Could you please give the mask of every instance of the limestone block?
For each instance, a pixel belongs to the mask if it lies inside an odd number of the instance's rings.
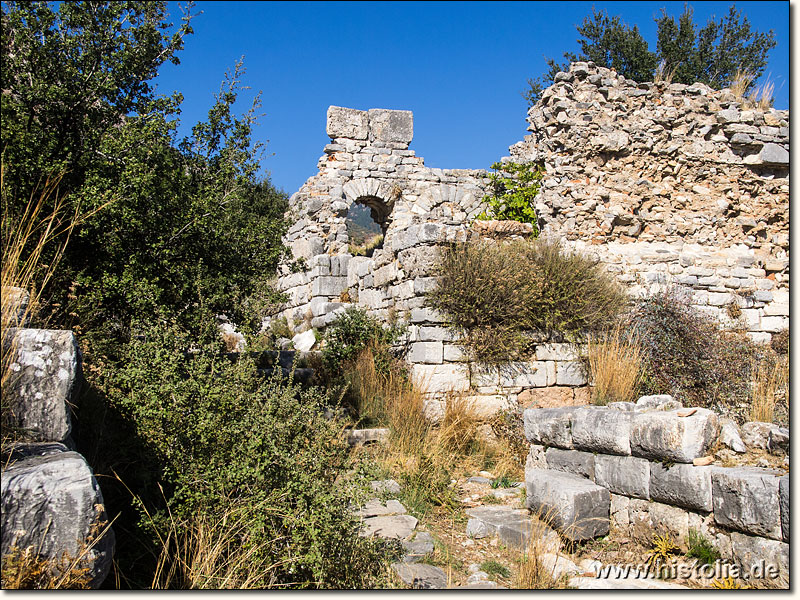
[[[603,407],[588,406],[575,409],[572,419],[572,438],[576,449],[609,454],[624,455],[631,455],[630,436],[633,413],[607,409]]]
[[[500,368],[499,373],[500,377],[499,381],[499,385],[503,387],[544,387],[554,381],[555,363],[551,362],[534,361],[528,362],[511,363]]]
[[[684,507],[693,510],[709,512],[713,509],[711,471],[711,467],[677,463],[667,467],[654,461],[650,466],[650,497],[655,501]]]
[[[3,396],[8,405],[12,425],[24,431],[25,438],[34,441],[66,441],[71,431],[71,421],[69,404],[75,400],[80,389],[82,379],[80,354],[75,336],[71,331],[35,329],[10,329],[3,332],[3,354],[14,355],[8,367],[8,378],[3,384]]]
[[[321,277],[318,277],[312,281],[311,288],[311,296],[317,296],[338,297],[347,287],[347,277],[342,277],[325,276]]]
[[[718,524],[748,533],[778,540],[782,539],[779,487],[780,478],[778,472],[754,467],[712,467],[713,500],[715,520]]]
[[[761,150],[759,157],[761,162],[765,164],[782,165],[789,165],[789,153],[785,148],[780,145],[772,143],[767,143]]]
[[[313,330],[309,330],[305,332],[295,335],[292,339],[294,349],[300,352],[309,352],[316,342],[316,338]]]
[[[658,461],[669,460],[676,462],[691,463],[693,459],[703,456],[716,440],[719,430],[718,415],[707,409],[697,408],[691,416],[680,417],[677,412],[658,412],[634,413],[630,433],[631,454]]]
[[[630,498],[626,496],[610,493],[610,512],[611,528],[619,531],[625,537],[629,536],[630,519],[629,514]]]
[[[466,514],[472,519],[483,524],[487,536],[495,536],[506,545],[522,550],[526,549],[528,540],[533,536],[542,539],[542,550],[559,551],[561,544],[558,535],[549,527],[540,521],[531,517],[526,509],[515,509],[509,506],[481,506],[465,510]],[[472,528],[479,529],[478,524],[474,523]]]
[[[484,395],[466,396],[463,400],[479,418],[487,419],[501,412],[513,409],[515,403],[512,403],[506,395]]]
[[[732,559],[742,566],[748,575],[761,573],[767,576],[767,571],[773,573],[777,571],[779,577],[773,581],[784,582],[788,587],[789,577],[789,544],[782,542],[744,534],[737,532],[730,533]]]
[[[518,401],[522,408],[551,408],[575,405],[573,388],[567,387],[546,387],[536,389],[526,389],[521,392],[518,397]]]
[[[525,436],[531,443],[557,447],[564,449],[573,449],[572,428],[572,418],[576,409],[569,407],[557,408],[528,409],[524,411],[523,416]]]
[[[611,402],[606,405],[609,410],[632,411],[636,409],[636,404],[632,402]]]
[[[547,343],[536,346],[536,356],[537,360],[567,361],[573,361],[578,360],[578,352],[573,344],[559,343]]]
[[[556,385],[579,386],[586,385],[587,382],[585,369],[581,363],[577,361],[561,362],[556,363],[557,367],[556,372]]]
[[[557,448],[548,448],[545,453],[546,464],[549,469],[561,471],[581,476],[594,481],[595,477],[595,456],[593,453],[574,450],[565,450]]]
[[[662,394],[658,395],[653,395],[643,396],[638,399],[636,403],[636,409],[642,412],[649,410],[674,410],[682,408],[682,403],[674,400],[672,396],[667,394]]]
[[[657,502],[651,502],[649,508],[649,514],[651,526],[654,533],[657,532],[669,534],[671,538],[684,552],[688,550],[687,543],[687,539],[689,527],[689,513],[684,509],[674,506]]]
[[[446,406],[444,401],[432,399],[428,398],[428,399],[423,400],[423,414],[425,418],[435,424],[440,423],[444,418]]]
[[[399,272],[396,264],[393,262],[378,269],[373,272],[373,285],[376,287],[382,287],[397,279]]]
[[[546,469],[548,468],[546,456],[546,450],[545,446],[535,444],[531,444],[526,460],[526,472],[530,469]]]
[[[308,260],[315,256],[324,252],[324,242],[319,236],[309,236],[300,238],[292,242],[289,246],[291,250],[292,254],[295,259],[303,259]]]
[[[587,479],[567,473],[550,470],[529,470],[526,474],[527,498],[527,506],[538,516],[552,525],[567,538],[573,541],[584,540],[606,535],[609,531],[610,497],[608,490],[593,483]]]
[[[442,342],[418,342],[411,344],[407,359],[411,363],[436,364],[441,364],[443,361],[443,346]]]
[[[734,421],[730,419],[721,420],[720,438],[719,438],[721,443],[732,450],[738,453],[745,453],[747,449],[739,433],[738,427]]]
[[[419,337],[420,341],[438,341],[442,342],[451,341],[455,341],[456,336],[451,328],[439,327],[435,327],[421,326],[419,329]]]
[[[595,458],[594,465],[595,476],[594,481],[614,494],[623,494],[630,497],[649,499],[650,465],[648,460],[627,456],[613,456],[599,453]]]
[[[445,362],[462,362],[467,360],[467,356],[461,346],[456,345],[452,344],[444,344],[443,358]]]
[[[392,563],[392,568],[404,583],[408,585],[413,589],[443,589],[447,588],[448,577],[444,570],[435,566],[423,563],[407,563]]]
[[[369,117],[368,112],[349,108],[334,106],[329,106],[327,113],[327,122],[326,129],[327,135],[333,139],[338,138],[346,138],[358,140],[366,140],[369,132]]]
[[[398,142],[407,145],[413,140],[413,112],[405,110],[369,109],[368,113],[369,117],[369,135],[370,141],[393,142]]]
[[[396,515],[378,516],[364,519],[362,529],[358,534],[363,537],[377,537],[387,539],[393,539],[404,540],[410,537],[416,527],[418,520],[414,517],[407,514]]]
[[[768,446],[770,432],[778,427],[772,423],[760,422],[747,422],[741,426],[742,441],[749,447],[767,450]]]
[[[466,366],[458,364],[435,365],[425,364],[414,364],[412,367],[412,379],[417,387],[427,393],[445,393],[451,391],[465,391],[469,389],[469,375]]]
[[[14,546],[23,550],[32,546],[44,559],[61,560],[64,553],[74,558],[79,556],[82,545],[91,541],[90,537],[100,532],[102,523],[107,521],[101,491],[89,466],[80,454],[67,451],[63,445],[54,445],[42,455],[23,456],[2,471],[2,555],[6,557]],[[110,570],[114,547],[114,532],[110,529],[86,555],[92,587],[98,588]],[[21,454],[27,454],[23,447]]]
[[[790,482],[788,474],[780,477],[779,486],[779,497],[781,513],[781,518],[782,540],[789,543],[790,512],[790,503],[789,494]]]
[[[411,310],[411,323],[442,323],[445,321],[442,315],[436,310],[428,308],[419,308]]]

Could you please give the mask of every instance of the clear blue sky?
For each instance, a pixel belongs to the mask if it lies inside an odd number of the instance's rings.
[[[544,55],[561,60],[563,51],[579,52],[576,28],[594,7],[620,17],[630,25],[636,24],[654,51],[656,30],[653,20],[663,7],[677,19],[685,2],[342,2],[199,2],[194,9],[203,11],[193,20],[194,35],[187,37],[179,66],[165,65],[157,81],[162,94],[177,90],[184,94],[182,133],[207,114],[225,71],[244,55],[245,84],[262,91],[263,115],[254,137],[268,143],[263,165],[275,185],[291,194],[316,172],[316,163],[328,139],[325,133],[326,110],[330,104],[362,109],[381,108],[413,110],[415,118],[413,148],[430,166],[448,168],[484,168],[508,153],[508,146],[524,138],[526,103],[521,94],[529,77],[537,77],[546,70]],[[789,2],[736,2],[756,31],[775,30],[777,45],[770,53],[766,74],[775,84],[776,108],[789,108]],[[703,25],[712,14],[718,19],[728,13],[729,2],[693,2],[696,23]],[[176,4],[170,3],[171,18],[177,23],[181,16]]]

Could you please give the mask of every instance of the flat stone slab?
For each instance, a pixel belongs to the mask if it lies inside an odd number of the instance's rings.
[[[411,541],[405,541],[402,543],[405,554],[402,562],[411,563],[415,563],[434,551],[434,545],[432,536],[427,532],[417,532]]]
[[[363,537],[378,537],[386,539],[392,539],[405,540],[410,537],[417,525],[418,520],[411,515],[403,514],[404,515],[379,516],[368,518],[363,521],[363,527],[359,534]]]
[[[627,411],[611,410],[604,407],[583,407],[575,410],[572,419],[572,438],[575,449],[606,454],[631,455],[630,440],[631,425],[633,414]]]
[[[678,416],[681,411],[633,413],[630,436],[631,455],[659,461],[665,460],[683,463],[690,463],[695,459],[703,456],[717,439],[719,431],[719,420],[715,412],[698,407],[690,416]]]
[[[490,536],[495,536],[506,545],[525,550],[532,535],[545,538],[545,546],[557,552],[560,547],[560,541],[556,532],[539,520],[531,517],[529,512],[524,509],[516,509],[506,506],[482,506],[465,510],[470,518],[467,525],[467,533],[473,537],[480,538]]]
[[[741,565],[747,574],[759,570],[770,580],[788,585],[789,577],[789,544],[781,541],[767,539],[757,536],[752,536],[736,532],[731,532],[731,542],[734,561]],[[770,573],[765,572],[769,569]]]
[[[694,466],[690,464],[673,464],[667,468],[660,463],[652,462],[650,466],[650,496],[653,500],[667,504],[677,505],[688,509],[709,512],[713,510],[711,473],[711,466]]]
[[[392,479],[386,480],[380,480],[369,482],[373,490],[379,493],[385,492],[392,494],[396,494],[400,493],[401,489],[400,484],[396,481]]]
[[[431,565],[419,563],[393,563],[392,568],[398,575],[403,582],[415,589],[443,589],[447,588],[447,576],[444,570],[438,567]]]
[[[645,459],[628,456],[617,456],[598,454],[595,458],[595,482],[613,493],[646,500],[650,498],[650,462]]]
[[[366,503],[362,508],[355,513],[362,518],[368,518],[380,516],[407,514],[406,508],[397,500],[389,500],[385,503],[378,499],[372,499]]]
[[[608,534],[609,530],[610,504],[610,494],[607,489],[597,485],[587,479],[567,473],[552,470],[528,469],[526,473],[527,497],[527,505],[538,516],[551,524],[566,537],[574,541],[590,539]]]
[[[782,540],[780,499],[779,495],[780,473],[770,470],[753,467],[712,467],[712,486],[714,513],[714,519],[718,524],[747,533],[779,540]]]

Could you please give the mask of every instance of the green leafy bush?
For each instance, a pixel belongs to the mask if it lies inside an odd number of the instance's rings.
[[[356,359],[360,352],[369,346],[373,346],[375,354],[375,364],[379,373],[387,373],[391,363],[391,356],[389,352],[389,346],[399,339],[403,332],[402,327],[394,325],[386,327],[377,319],[368,315],[365,310],[355,307],[350,307],[326,328],[324,336],[324,346],[322,356],[327,368],[333,373],[341,373],[344,365]]]
[[[476,218],[483,220],[493,219],[504,220],[511,220],[533,224],[533,237],[538,236],[538,227],[537,218],[534,207],[534,200],[539,191],[544,171],[542,167],[533,163],[498,162],[493,164],[492,168],[495,172],[490,175],[490,184],[491,194],[484,197],[483,201],[489,205],[487,209]]]
[[[135,487],[151,517],[139,522],[142,533],[154,528],[161,539],[173,528],[205,514],[212,520],[220,514],[237,521],[230,526],[241,532],[242,552],[252,553],[252,564],[269,565],[258,584],[264,587],[370,587],[382,573],[388,556],[382,543],[358,537],[358,520],[347,510],[351,501],[366,500],[367,481],[347,483],[349,449],[341,434],[341,423],[323,418],[327,398],[314,388],[302,390],[281,377],[279,368],[269,380],[259,376],[255,362],[245,356],[234,362],[221,355],[214,346],[202,345],[194,352],[185,352],[191,337],[173,326],[148,329],[145,341],[132,342],[127,352],[128,367],[115,372],[108,382],[108,402],[135,427],[137,437],[152,453],[156,485]],[[232,515],[228,509],[234,504],[239,508]]]
[[[668,393],[689,404],[710,407],[750,400],[752,375],[760,351],[742,332],[723,331],[718,323],[701,314],[691,306],[687,297],[675,288],[670,288],[639,301],[627,319],[632,333],[636,333],[642,352],[643,375],[641,383],[643,393]]]
[[[606,272],[601,264],[583,255],[566,251],[555,241],[536,240],[529,242],[520,241],[501,244],[474,242],[453,245],[443,251],[437,267],[438,286],[430,295],[433,306],[442,312],[452,326],[462,333],[462,342],[475,360],[488,364],[498,364],[524,358],[532,346],[530,331],[557,332],[571,336],[602,329],[611,324],[627,303],[624,291]]]

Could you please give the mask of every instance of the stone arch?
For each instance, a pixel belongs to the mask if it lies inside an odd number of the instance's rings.
[[[349,204],[358,203],[368,207],[372,218],[381,228],[385,235],[388,228],[390,215],[394,206],[394,195],[391,188],[387,184],[371,179],[363,179],[349,182],[343,186],[343,192]]]

